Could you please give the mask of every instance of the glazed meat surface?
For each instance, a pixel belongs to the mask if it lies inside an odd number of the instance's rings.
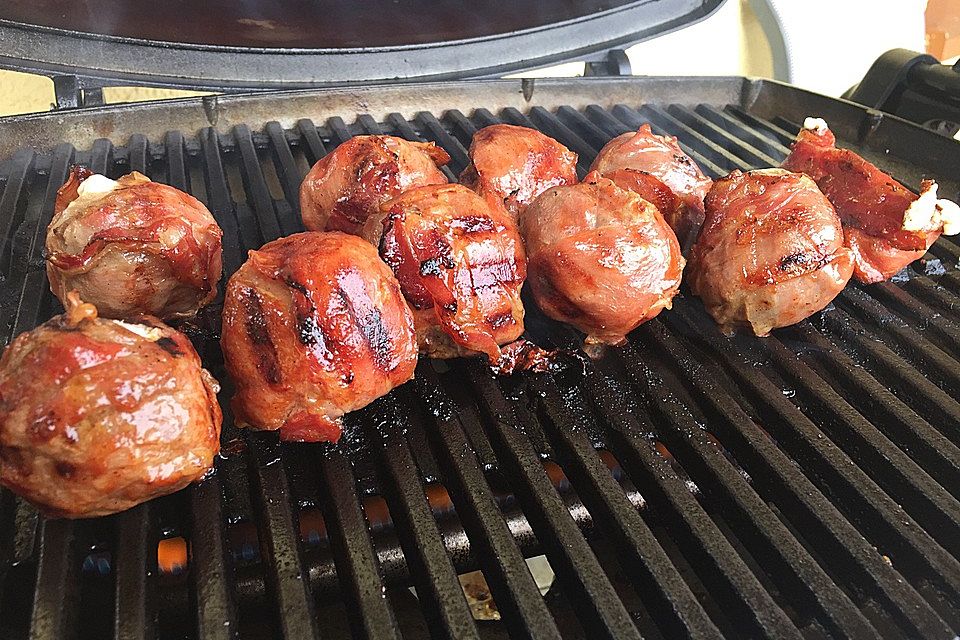
[[[460,176],[460,182],[480,194],[491,206],[504,209],[515,221],[526,206],[547,189],[557,186],[577,183],[576,169],[577,155],[555,140],[537,131],[524,127],[502,124],[483,127],[474,134],[469,150],[470,164]]]
[[[706,221],[691,254],[687,278],[693,292],[701,297],[707,309],[724,331],[729,332],[738,327],[747,327],[759,336],[766,336],[772,329],[794,324],[822,309],[842,290],[853,272],[853,254],[844,245],[839,218],[830,203],[809,177],[776,168],[743,173],[736,171],[716,182],[706,198]]]
[[[74,167],[68,180],[57,193],[55,212],[46,234],[47,272],[52,292],[64,303],[69,291],[76,290],[83,299],[95,304],[104,317],[122,318],[146,313],[166,319],[190,317],[215,298],[222,265],[221,230],[207,208],[193,197],[170,186],[150,181],[147,177],[135,172],[113,181],[81,167]]]
[[[237,388],[232,404],[237,423],[250,429],[279,430],[281,439],[305,441],[337,441],[341,431],[341,415],[365,406],[411,378],[417,361],[417,345],[412,316],[395,277],[366,240],[339,232],[306,232],[275,240],[253,252],[228,283],[224,305],[221,342],[227,369]]]
[[[553,188],[540,196],[521,214],[520,229],[527,246],[529,278],[535,299],[543,311],[552,318],[571,324],[587,334],[587,345],[600,343],[615,344],[622,342],[626,334],[670,306],[679,287],[684,263],[676,236],[653,205],[596,173],[590,173],[581,184]]]
[[[452,184],[412,189],[383,206],[382,220],[364,235],[379,248],[381,257],[393,270],[408,301],[413,309],[421,353],[437,359],[485,353],[493,364],[500,360],[500,346],[515,340],[523,331],[524,310],[519,293],[526,276],[526,259],[522,241],[515,224],[505,213],[488,205],[484,199],[464,186]]]
[[[145,317],[123,321],[98,318],[95,306],[81,302],[74,291],[66,299],[67,312],[16,338],[0,358],[0,482],[38,506],[48,516],[75,518],[106,515],[173,492],[202,477],[208,471],[219,448],[221,413],[216,399],[217,383],[201,366],[200,359],[187,338],[155,318]]]
[[[591,171],[597,171],[616,182],[621,188],[638,189],[638,193],[658,206],[664,205],[660,212],[683,243],[692,242],[703,221],[704,215],[704,199],[712,184],[711,179],[704,175],[699,167],[680,147],[675,137],[655,135],[648,124],[644,124],[635,132],[625,133],[613,139],[602,148],[591,166]],[[662,185],[672,191],[681,202],[668,205],[656,199]],[[650,176],[645,178],[623,174],[621,170],[639,171]]]
[[[367,219],[378,212],[382,203],[413,187],[447,183],[448,180],[440,168],[451,160],[444,150],[433,143],[411,142],[394,136],[366,135],[352,138],[344,142],[314,165],[302,182],[300,195],[302,221],[309,231],[341,231],[359,236]]]
[[[894,179],[852,151],[836,148],[834,135],[823,120],[808,117],[782,167],[791,171],[802,172],[813,178],[839,214],[843,227],[847,246],[853,251],[855,260],[854,276],[860,281],[870,283],[886,280],[913,261],[921,257],[943,232],[951,235],[960,232],[960,208],[950,200],[937,199],[937,185],[932,181],[924,181],[919,197]]]

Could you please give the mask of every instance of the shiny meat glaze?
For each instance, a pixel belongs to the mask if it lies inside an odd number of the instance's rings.
[[[470,165],[461,173],[460,182],[480,194],[492,206],[503,209],[516,221],[523,209],[539,195],[551,187],[577,183],[576,169],[577,155],[555,140],[535,130],[524,127],[504,124],[483,127],[474,134],[469,149]]]
[[[794,324],[825,307],[845,286],[853,270],[853,254],[843,244],[843,235],[839,219],[830,203],[809,177],[775,168],[744,173],[738,170],[717,181],[706,198],[706,221],[691,254],[687,277],[693,292],[701,297],[707,310],[727,333],[738,327],[748,327],[758,336],[766,336],[772,329]]]
[[[222,231],[206,207],[192,196],[172,187],[154,182],[135,172],[120,178],[115,189],[95,199],[78,200],[78,187],[93,173],[81,167],[75,167],[57,194],[55,213],[46,234],[47,272],[52,292],[63,302],[70,290],[77,290],[82,298],[96,304],[100,315],[119,318],[149,313],[166,319],[189,317],[214,299],[222,268],[221,245]]]
[[[679,288],[684,261],[675,235],[654,206],[634,193],[622,189],[597,173],[590,173],[581,184],[553,188],[540,196],[521,214],[520,225],[529,256],[529,278],[537,304],[550,317],[571,324],[587,334],[587,344],[602,343],[617,344],[624,341],[626,334],[670,305]]]
[[[232,405],[237,423],[254,429],[279,430],[282,439],[307,441],[336,441],[340,435],[342,414],[361,408],[412,377],[417,358],[417,345],[412,316],[395,278],[367,241],[339,232],[306,232],[275,240],[250,253],[248,259],[229,280],[224,306],[221,344],[227,369],[237,386]]]
[[[790,171],[803,172],[811,177],[835,207],[843,225],[847,245],[854,253],[855,261],[854,276],[862,282],[873,283],[888,279],[908,264],[921,257],[940,235],[941,227],[910,231],[904,229],[904,212],[918,197],[894,179],[852,151],[835,148],[835,135],[827,127],[820,131],[802,128],[782,166]]]
[[[175,491],[202,477],[211,467],[219,446],[221,415],[216,396],[218,384],[203,368],[191,343],[183,334],[148,316],[125,322],[98,318],[94,305],[81,303],[74,292],[67,301],[67,312],[16,338],[0,358],[0,482],[35,503],[47,515],[72,518],[105,515]]]
[[[522,241],[514,222],[500,210],[489,206],[484,199],[464,186],[453,184],[412,189],[384,205],[382,223],[366,235],[379,246],[381,257],[393,270],[407,299],[413,307],[421,353],[431,357],[446,358],[483,353],[495,364],[500,358],[500,346],[517,339],[523,331],[524,310],[519,293],[526,276],[526,258]]]
[[[318,161],[303,180],[300,189],[301,216],[306,229],[317,231],[332,230],[359,235],[367,219],[378,212],[382,203],[413,187],[448,183],[447,177],[438,169],[451,160],[446,151],[432,143],[411,142],[392,136],[369,135],[350,138]]]
[[[626,168],[647,173],[661,182],[679,197],[683,206],[679,209],[668,209],[661,212],[680,239],[685,241],[696,233],[703,221],[704,211],[703,201],[712,184],[711,179],[703,174],[700,168],[680,147],[675,137],[655,135],[648,124],[644,124],[635,132],[625,133],[609,141],[600,151],[591,165],[591,171],[596,171],[616,181],[623,187],[631,186],[621,173],[619,180],[610,174]],[[645,199],[650,192],[650,180],[640,182],[646,189],[639,192]]]

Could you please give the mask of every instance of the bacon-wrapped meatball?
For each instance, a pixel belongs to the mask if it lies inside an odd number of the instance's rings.
[[[100,516],[120,511],[155,497],[169,494],[202,477],[210,468],[219,447],[221,415],[216,396],[218,384],[203,368],[188,338],[156,319],[145,316],[125,321],[98,318],[96,306],[82,302],[74,291],[65,297],[67,312],[16,338],[0,358],[0,482],[32,502],[48,515],[73,518]]]
[[[519,293],[526,276],[526,260],[522,241],[514,223],[505,213],[488,205],[480,196],[463,186],[452,184],[413,189],[383,205],[382,222],[373,218],[365,236],[380,249],[380,255],[396,274],[404,294],[413,308],[421,352],[431,357],[446,358],[484,352],[495,365],[501,356],[499,347],[518,338],[523,331],[524,310]]]
[[[634,193],[620,188],[610,180],[592,171],[581,184],[554,188],[541,195],[521,214],[520,226],[529,256],[529,278],[535,299],[543,311],[552,318],[571,324],[587,334],[586,345],[621,343],[629,332],[670,306],[679,288],[684,261],[675,235],[654,206]]]
[[[685,245],[693,240],[704,219],[704,199],[712,184],[711,179],[705,176],[697,165],[680,147],[675,137],[654,135],[649,124],[644,124],[636,132],[623,134],[613,139],[602,148],[591,166],[591,171],[596,171],[613,180],[621,187],[636,191],[642,197],[654,203],[678,237]],[[664,198],[663,190],[671,190],[679,201]],[[642,173],[635,176],[634,171]]]
[[[381,135],[363,135],[347,140],[315,164],[302,182],[300,194],[302,221],[309,231],[341,231],[359,236],[367,219],[378,212],[382,203],[413,187],[448,183],[448,179],[439,168],[450,161],[449,155],[441,148],[432,143],[411,142],[398,137]]]
[[[783,166],[790,171],[803,172],[811,177],[834,206],[842,222],[846,244],[854,253],[854,276],[863,283],[873,283],[886,280],[925,253],[941,234],[952,235],[960,232],[960,207],[951,201],[937,198],[937,184],[931,180],[922,181],[920,197],[852,151],[835,148],[835,137],[821,118],[807,118]]]
[[[577,183],[576,169],[577,155],[555,140],[533,129],[505,124],[485,126],[474,134],[469,150],[471,164],[461,173],[460,182],[480,194],[492,206],[506,210],[513,220],[517,219],[523,209],[539,195],[551,187]]]
[[[736,171],[716,182],[706,198],[706,220],[691,254],[687,279],[693,292],[702,298],[707,310],[725,332],[742,326],[750,328],[757,336],[766,336],[773,329],[794,324],[822,309],[844,288],[853,271],[853,254],[844,245],[839,218],[830,203],[809,177],[779,169],[766,169],[744,173]]]
[[[114,181],[81,167],[74,167],[68,180],[57,193],[55,213],[46,234],[47,272],[52,292],[64,303],[68,291],[76,290],[82,298],[95,304],[100,314],[106,317],[122,318],[143,314],[153,315],[166,319],[189,317],[214,299],[222,267],[221,230],[207,208],[195,198],[170,186],[151,181],[135,171]]]
[[[412,378],[417,359],[417,344],[412,317],[396,279],[367,241],[339,232],[306,232],[275,240],[250,253],[248,259],[229,280],[224,306],[221,343],[227,368],[237,388],[232,404],[237,423],[257,430],[280,430],[280,438],[287,440],[336,442],[341,434],[341,415],[366,405]]]

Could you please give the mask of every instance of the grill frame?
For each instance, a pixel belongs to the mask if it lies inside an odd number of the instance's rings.
[[[288,637],[317,637],[319,617],[331,599],[345,599],[349,631],[357,637],[389,637],[407,615],[379,590],[413,581],[428,625],[437,637],[483,637],[471,619],[455,574],[483,568],[511,635],[541,638],[585,632],[617,637],[792,636],[821,632],[844,637],[949,637],[960,624],[956,533],[960,519],[960,405],[957,401],[958,320],[951,306],[959,292],[956,243],[942,238],[930,253],[948,266],[939,275],[911,267],[909,280],[866,287],[851,284],[832,310],[765,340],[720,337],[689,298],[632,334],[630,345],[579,372],[495,382],[479,363],[455,362],[448,371],[421,364],[416,380],[349,421],[362,450],[276,443],[270,436],[246,434],[247,452],[220,460],[218,473],[198,486],[100,522],[45,521],[9,494],[0,499],[0,621],[21,578],[34,582],[33,606],[9,628],[39,638],[69,637],[89,589],[78,585],[83,545],[105,527],[114,538],[110,632],[117,637],[165,637],[171,631],[161,612],[186,611],[195,617],[188,635],[228,638],[249,623],[250,610],[260,612]],[[657,131],[673,133],[706,170],[714,174],[779,159],[804,114],[823,115],[843,140],[913,187],[925,176],[939,179],[944,197],[956,197],[960,167],[958,144],[895,118],[764,79],[670,79],[503,81],[294,93],[187,101],[13,119],[0,123],[0,140],[12,157],[0,163],[0,227],[12,240],[0,255],[6,277],[4,335],[15,335],[55,310],[38,254],[56,190],[74,159],[88,161],[95,170],[158,172],[169,184],[196,191],[224,227],[225,270],[240,266],[242,248],[297,230],[297,186],[307,164],[352,134],[382,132],[436,140],[451,152],[455,173],[466,163],[465,144],[474,129],[500,120],[540,128],[582,155],[581,172],[604,140],[649,120]],[[192,567],[185,583],[170,591],[159,583],[149,545],[121,545],[120,540],[155,540],[171,511],[187,505]],[[545,552],[581,627],[540,598],[521,557]],[[325,556],[302,542],[296,528],[300,497],[314,493],[332,538]],[[260,568],[238,564],[228,546],[238,513],[260,524]],[[377,486],[393,514],[393,533],[367,535],[366,496]],[[425,478],[442,480],[458,512],[441,520],[421,487]],[[533,312],[530,331],[563,347],[577,342],[573,332],[549,328]],[[541,463],[544,455],[560,463],[573,490],[558,490]],[[222,377],[218,348],[200,333],[201,356]],[[613,451],[629,479],[614,479],[595,447]],[[617,579],[603,548],[621,555],[623,580]],[[194,129],[199,113],[216,115],[217,128]],[[36,142],[39,151],[11,151],[26,140]],[[455,109],[440,119],[419,107]],[[149,130],[126,138],[129,128],[148,122]],[[464,103],[477,107],[469,118],[455,110]],[[631,589],[643,605],[628,611]],[[237,437],[226,414],[225,440]],[[361,101],[367,112],[348,126]]]

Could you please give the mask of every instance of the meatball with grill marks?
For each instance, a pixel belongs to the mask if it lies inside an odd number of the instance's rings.
[[[217,383],[201,366],[197,353],[184,335],[148,315],[124,321],[99,318],[95,305],[83,303],[74,291],[66,297],[66,312],[15,339],[0,358],[0,483],[34,503],[47,515],[72,518],[100,516],[120,511],[155,497],[169,494],[202,477],[210,468],[219,447],[221,413],[216,399]]]
[[[53,293],[64,303],[69,290],[77,290],[82,298],[96,305],[100,314],[107,317],[121,318],[147,314],[167,319],[190,317],[214,299],[221,274],[221,229],[205,206],[193,197],[172,187],[154,182],[136,171],[114,181],[81,167],[74,167],[68,180],[57,193],[54,216],[47,230],[46,242],[48,279]]]
[[[483,127],[474,134],[469,150],[471,164],[461,173],[460,182],[477,192],[493,207],[505,210],[515,222],[522,210],[540,194],[552,187],[577,183],[576,171],[577,155],[555,140],[535,130],[524,127],[502,124]]]
[[[301,441],[337,441],[341,432],[341,416],[366,405],[412,378],[417,359],[417,344],[413,318],[394,275],[380,259],[374,247],[362,239],[339,232],[306,232],[275,240],[254,251],[228,282],[224,306],[221,343],[227,369],[237,387],[232,406],[239,425],[261,430],[279,430],[281,439]]]
[[[503,211],[490,207],[480,196],[463,186],[454,184],[413,189],[383,205],[382,220],[372,219],[364,236],[379,248],[381,257],[393,270],[413,310],[421,352],[431,357],[446,358],[484,353],[495,366],[501,357],[500,347],[518,338],[524,329],[524,310],[519,293],[526,276],[526,260],[522,240],[514,223]]]
[[[411,142],[394,136],[366,135],[352,138],[344,142],[314,165],[302,182],[300,194],[302,219],[305,227],[313,231],[341,231],[355,235],[359,235],[367,219],[378,212],[381,204],[410,188],[438,184],[446,184],[448,180],[440,168],[450,161],[450,156],[441,148],[432,143]]]
[[[766,336],[772,329],[794,324],[824,308],[847,284],[853,269],[853,254],[843,244],[843,235],[839,219],[831,204],[808,176],[779,169],[764,169],[746,173],[735,171],[715,183],[706,199],[706,219],[698,240],[691,253],[688,278],[692,291],[701,297],[707,309],[724,331],[729,332],[739,327],[748,327],[758,336]]]

